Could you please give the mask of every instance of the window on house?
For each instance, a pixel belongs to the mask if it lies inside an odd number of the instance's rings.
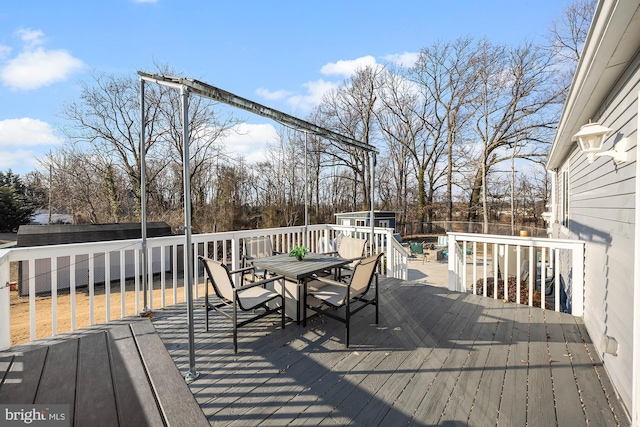
[[[356,226],[365,226],[366,224],[364,220],[357,220],[356,222]]]

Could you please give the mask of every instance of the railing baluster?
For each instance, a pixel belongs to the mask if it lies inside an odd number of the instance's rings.
[[[177,246],[175,243],[172,247],[172,288],[173,304],[177,304],[177,292],[178,270],[178,255]]]
[[[560,311],[560,267],[559,269],[560,261],[560,251],[555,249],[554,272],[554,283],[555,305],[555,311]]]
[[[120,264],[120,289],[121,311],[121,317],[125,317],[126,313],[126,254],[126,250],[122,248],[119,252]]]
[[[161,307],[164,308],[166,307],[166,298],[165,294],[166,286],[166,262],[167,246],[163,244],[160,248],[160,268],[161,272],[160,276],[161,280]]]
[[[136,248],[134,251],[134,286],[135,308],[135,314],[140,314],[140,250]]]
[[[508,290],[509,272],[510,274],[509,267],[509,257],[510,247],[507,243],[503,246],[504,250],[504,260],[505,270],[503,276],[503,284],[504,290],[503,292],[504,300],[508,301]]]
[[[111,274],[111,252],[104,252],[104,267],[105,271],[104,284],[105,294],[106,320],[107,322],[111,321],[111,305],[110,296]]]
[[[36,319],[35,290],[35,259],[29,259],[25,261],[28,274],[27,279],[29,294],[30,320],[30,340],[36,340]]]
[[[486,242],[483,243],[484,257],[484,266],[483,268],[484,272],[483,283],[483,296],[485,297],[487,296],[488,276],[487,266],[488,250],[488,246]]]
[[[89,321],[91,326],[95,325],[94,302],[94,295],[95,297],[94,288],[94,278],[95,258],[95,254],[88,254],[88,276],[89,298]]]
[[[70,299],[71,323],[71,331],[76,331],[76,263],[77,255],[70,255]]]
[[[58,274],[57,257],[53,256],[50,260],[51,264],[51,303],[52,311],[51,316],[52,326],[51,324],[52,336],[57,335],[57,291],[58,286],[57,282],[58,278]]]

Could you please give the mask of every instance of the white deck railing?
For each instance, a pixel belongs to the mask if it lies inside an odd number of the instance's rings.
[[[584,308],[584,241],[460,233],[448,233],[448,251],[449,289],[462,292],[470,291],[476,294],[513,301],[519,304],[535,305],[534,294],[538,295],[541,308],[550,308],[582,317]],[[513,286],[509,290],[509,282]]]
[[[0,251],[0,350],[8,348],[16,339],[11,334],[11,322],[29,322],[29,336],[19,342],[43,338],[139,313],[145,309],[152,311],[186,300],[187,289],[182,285],[184,280],[184,236],[147,238],[148,268],[148,290],[145,301],[141,276],[142,244],[141,239],[8,249]],[[250,237],[270,236],[276,251],[289,252],[295,244],[306,245],[312,252],[325,252],[331,250],[334,243],[343,235],[371,239],[371,228],[333,225],[314,225],[306,227],[292,227],[192,235],[192,247],[194,251],[194,299],[203,296],[203,274],[197,263],[197,255],[226,260],[231,269],[237,269],[241,263],[242,239]],[[394,238],[392,229],[375,228],[372,242],[375,253],[384,252],[380,273],[403,279],[407,279],[407,253]],[[19,275],[17,288],[10,290],[12,264]],[[16,305],[11,303],[11,299],[22,302],[22,312],[18,316]],[[25,308],[28,299],[28,315]]]

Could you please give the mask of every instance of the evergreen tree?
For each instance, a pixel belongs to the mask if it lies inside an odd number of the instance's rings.
[[[9,170],[7,173],[0,172],[0,232],[10,232],[17,231],[18,227],[23,224],[28,224],[31,220],[34,210],[32,204],[27,201],[25,195],[25,186],[18,175]]]

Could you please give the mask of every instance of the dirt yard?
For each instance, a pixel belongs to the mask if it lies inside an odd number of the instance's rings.
[[[25,343],[30,341],[29,316],[29,298],[19,296],[17,291],[11,291],[10,311],[11,315],[11,345]],[[110,288],[110,320],[137,314],[135,300],[135,285],[133,281],[127,281],[125,287],[125,312],[123,317],[121,311],[121,293],[120,284],[112,284]],[[52,308],[53,298],[49,295],[35,297],[36,311],[36,339],[44,338],[52,336]],[[75,316],[76,330],[91,326],[90,319],[91,308],[88,287],[76,290],[75,297],[76,312]],[[72,331],[71,324],[71,294],[67,291],[61,292],[57,296],[56,308],[57,314],[57,334]],[[96,285],[94,291],[93,311],[94,315],[93,324],[107,323],[107,299],[104,285]],[[175,301],[172,283],[170,276],[166,279],[165,300],[166,306],[185,301],[185,293],[182,280],[178,281]],[[148,305],[156,311],[161,307],[162,292],[159,280],[155,280],[154,289]],[[138,311],[142,311],[144,306],[142,292],[140,291]],[[201,282],[198,286],[198,297],[204,296],[204,286]],[[196,294],[194,289],[194,299]]]

